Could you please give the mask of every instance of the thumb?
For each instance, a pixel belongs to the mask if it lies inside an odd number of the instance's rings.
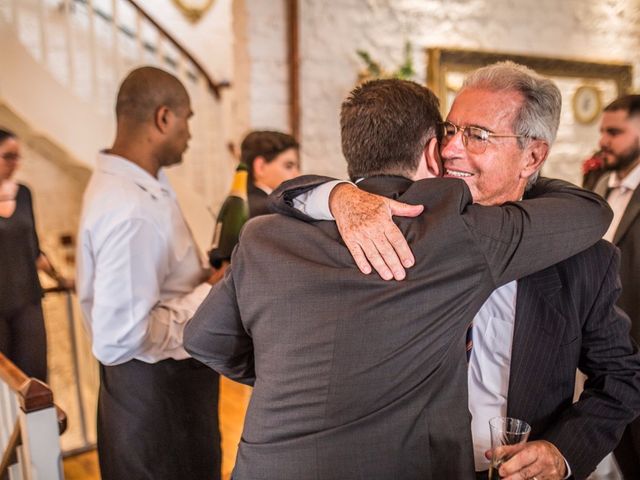
[[[412,205],[400,202],[393,200],[389,200],[389,206],[391,215],[397,216],[408,217],[415,217],[421,214],[424,209],[424,205]]]

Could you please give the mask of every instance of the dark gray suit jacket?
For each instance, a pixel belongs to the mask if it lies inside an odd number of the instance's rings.
[[[629,319],[615,304],[620,292],[620,284],[618,276],[619,252],[609,242],[599,241],[596,245],[562,262],[518,281],[515,327],[512,352],[507,414],[527,421],[532,427],[530,440],[543,439],[552,442],[566,458],[576,479],[585,479],[595,468],[601,459],[615,448],[625,427],[640,411],[640,359],[636,346],[629,336]],[[576,368],[587,374],[585,389],[577,403],[573,403]]]
[[[464,344],[467,325],[495,287],[548,266],[593,244],[603,233],[611,215],[601,198],[558,181],[552,182],[559,190],[535,200],[498,207],[471,206],[471,196],[464,182],[454,179],[435,179],[413,183],[397,176],[366,179],[360,187],[409,203],[426,205],[426,213],[415,219],[398,219],[398,224],[414,250],[417,261],[403,282],[385,282],[376,275],[363,276],[356,268],[333,222],[304,223],[279,215],[262,216],[247,223],[224,280],[215,286],[185,330],[185,347],[194,356],[222,374],[254,386],[237,458],[234,479],[315,479],[465,479],[474,477],[467,403],[467,369]]]
[[[631,336],[640,343],[640,295],[638,291],[640,287],[640,186],[634,192],[615,233],[613,243],[621,250],[621,260],[620,275],[622,286],[622,290],[618,304],[629,316],[631,320]],[[605,174],[598,182],[594,190],[605,198],[607,191],[607,186],[610,174]]]

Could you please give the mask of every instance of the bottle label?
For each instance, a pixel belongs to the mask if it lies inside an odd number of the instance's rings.
[[[210,249],[211,250],[218,248],[219,246],[223,224],[223,222],[217,222],[215,228],[213,240]]]

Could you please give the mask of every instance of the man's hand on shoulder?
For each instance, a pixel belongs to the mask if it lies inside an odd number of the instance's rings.
[[[405,278],[405,269],[414,265],[415,259],[406,241],[401,232],[392,220],[392,216],[414,217],[422,213],[424,207],[420,205],[409,205],[363,191],[351,184],[343,183],[335,187],[331,193],[329,201],[331,211],[336,220],[336,224],[345,243],[360,270],[366,274],[371,273],[373,267],[384,280],[401,280]]]
[[[530,479],[545,480],[561,480],[567,477],[567,466],[564,457],[560,452],[552,443],[542,440],[538,440],[517,445],[501,447],[501,454],[507,454],[509,460],[502,464],[499,471],[500,477],[505,480],[526,480]],[[491,459],[491,450],[486,453],[487,458]]]

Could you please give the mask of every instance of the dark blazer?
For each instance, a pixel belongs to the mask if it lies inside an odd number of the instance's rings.
[[[432,179],[414,183],[400,177],[376,177],[361,182],[361,188],[410,203],[427,205],[426,213],[415,219],[397,219],[418,260],[403,282],[385,282],[376,275],[364,276],[358,271],[333,222],[304,223],[281,215],[262,216],[247,222],[224,280],[215,286],[184,331],[185,348],[198,359],[228,377],[254,385],[234,472],[234,479],[322,480],[335,479],[474,479],[466,383],[465,333],[469,322],[495,287],[550,265],[591,245],[602,235],[611,214],[598,196],[558,181],[542,182],[557,189],[535,200],[494,207],[472,205],[469,189],[458,179]]]
[[[638,187],[633,194],[613,238],[613,243],[621,250],[621,261],[620,274],[622,289],[618,304],[628,315],[631,320],[631,336],[640,343],[640,295],[638,291],[640,287],[640,187]],[[607,186],[610,174],[607,174],[600,179],[594,191],[605,198],[607,191]]]
[[[589,249],[562,262],[520,280],[518,284],[514,338],[512,352],[507,415],[527,420],[532,426],[531,440],[544,439],[554,444],[566,458],[576,479],[584,479],[594,470],[601,459],[615,448],[625,427],[640,411],[640,360],[636,346],[629,337],[629,319],[615,304],[620,292],[620,284],[617,274],[619,263],[619,251],[608,242],[600,241]],[[585,389],[577,403],[572,404],[577,367],[588,376]]]
[[[640,284],[640,186],[633,193],[613,238],[613,243],[620,249],[621,255],[620,277],[622,285],[622,292],[619,299],[618,304],[629,316],[631,320],[631,335],[636,342],[640,342],[640,296],[639,292]],[[619,446],[615,449],[615,456],[624,475],[628,477],[636,477],[640,475],[640,416],[628,426],[628,427]],[[595,191],[603,196],[606,196],[610,172],[601,178],[596,185]]]
[[[247,186],[248,201],[249,207],[249,218],[253,218],[257,216],[264,215],[271,213],[269,209],[268,194],[250,182]]]

